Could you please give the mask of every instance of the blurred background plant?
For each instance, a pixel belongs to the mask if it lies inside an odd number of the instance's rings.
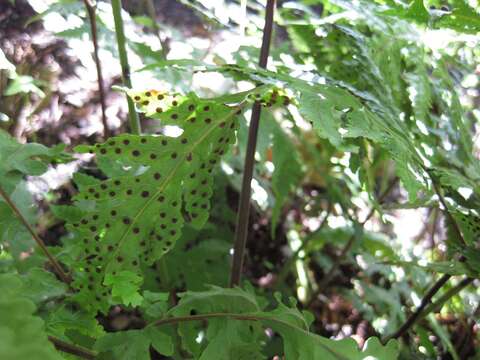
[[[479,5],[477,1],[358,1],[328,0],[278,1],[268,74],[255,73],[261,40],[264,4],[256,1],[221,1],[123,0],[123,15],[133,88],[161,89],[210,97],[247,90],[257,81],[290,85],[290,78],[332,86],[322,95],[290,86],[295,102],[282,109],[262,113],[252,188],[252,205],[244,277],[271,301],[275,290],[298,300],[298,306],[313,313],[312,331],[335,340],[352,336],[361,347],[370,336],[384,337],[395,332],[420,305],[422,297],[441,274],[452,276],[436,297],[441,306],[414,322],[412,331],[402,333],[401,359],[480,359],[478,280],[473,280],[480,273],[479,233],[480,168]],[[13,0],[0,3],[0,127],[21,143],[34,142],[50,147],[65,143],[67,151],[79,144],[93,144],[104,138],[103,110],[110,135],[126,132],[128,111],[124,95],[111,89],[122,82],[111,5],[99,0],[95,6],[99,58],[102,68],[106,108],[102,109],[88,9],[82,1]],[[241,122],[236,147],[222,160],[221,169],[215,176],[215,193],[209,222],[200,233],[187,228],[173,250],[145,275],[144,290],[169,292],[206,291],[209,284],[227,287],[233,235],[247,136],[247,123]],[[63,221],[74,215],[64,212],[76,190],[71,181],[74,171],[102,177],[97,168],[87,156],[64,157],[54,148],[34,153],[51,163],[40,171],[21,171],[24,176],[11,182],[10,195],[49,245],[68,258],[68,249],[57,246],[70,240]],[[136,309],[116,305],[106,317],[89,318],[64,307],[48,314],[44,299],[56,298],[62,292],[54,285],[37,305],[51,335],[66,336],[88,346],[87,336],[95,337],[107,332],[137,328],[145,321]],[[0,267],[3,273],[15,268],[21,275],[40,263],[26,233],[13,236],[6,206],[1,208]],[[264,354],[269,358],[282,353],[279,338],[270,335]],[[164,131],[157,123],[141,116],[142,129],[149,133]],[[8,157],[7,140],[0,140],[1,159]],[[380,123],[364,114],[364,105],[384,121]],[[227,71],[227,64],[237,64],[239,71]],[[462,212],[471,214],[471,220],[462,220]],[[159,278],[160,266],[169,278]],[[459,226],[464,239],[455,231]]]

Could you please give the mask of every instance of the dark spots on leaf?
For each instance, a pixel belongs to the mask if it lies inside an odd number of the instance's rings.
[[[153,177],[154,177],[155,180],[159,180],[161,177],[161,175],[157,172],[156,172]]]
[[[106,154],[107,152],[108,151],[104,148],[103,147],[100,151],[101,154]]]
[[[81,223],[84,225],[88,224],[88,220],[87,219],[83,219],[82,218]]]
[[[188,106],[188,110],[191,111],[193,111],[195,108],[196,107],[192,104]]]
[[[200,169],[205,169],[206,165],[205,163],[202,163],[200,167]]]
[[[235,125],[233,121],[230,125],[230,129],[232,129],[236,126]]]
[[[97,199],[101,198],[100,197],[100,194],[99,193],[95,193],[94,197]]]
[[[129,145],[130,141],[128,139],[124,139],[123,142],[124,145]]]
[[[205,179],[203,180],[202,180],[201,184],[204,185],[206,185],[208,181],[209,180]]]
[[[211,159],[209,162],[211,163],[209,164],[213,164],[211,165],[216,164],[217,161],[215,159]]]
[[[206,204],[202,204],[201,207],[203,209],[207,209],[208,207],[208,205]]]
[[[96,232],[97,230],[98,229],[94,226],[91,226],[90,229],[91,232]]]
[[[150,103],[148,102],[150,101],[146,100],[141,103],[145,106],[146,106]]]
[[[104,183],[103,182],[100,186],[102,190],[103,188],[103,190],[107,189],[107,185]]]
[[[106,228],[110,228],[110,224],[108,223],[106,223],[105,226]]]
[[[151,155],[150,153],[150,159],[154,160],[155,159],[157,158],[156,154],[152,153]]]
[[[131,221],[128,217],[124,217],[122,221],[123,223],[127,225],[131,223]]]
[[[115,151],[116,154],[119,154],[123,151],[119,148],[116,148]]]
[[[110,191],[109,194],[112,198],[113,197],[117,194],[113,191]]]
[[[208,193],[207,192],[203,192],[201,196],[204,198],[208,196]]]
[[[110,245],[107,247],[108,251],[112,251],[114,249],[113,245]]]
[[[145,92],[145,96],[150,97],[151,96],[151,92],[150,91],[146,91],[148,92]]]
[[[185,144],[189,141],[185,138],[183,138],[181,141],[182,144]]]
[[[140,99],[140,95],[139,97],[138,95],[134,97],[135,102],[136,101],[140,101],[141,97]]]
[[[84,238],[83,241],[84,244],[88,244],[89,240],[88,242],[88,239]]]
[[[165,218],[166,215],[163,211],[161,214],[160,212],[160,217],[163,218]]]
[[[220,143],[222,143],[224,139],[224,137],[220,137],[218,141]]]
[[[165,229],[168,227],[164,224],[162,224],[160,225],[161,229]]]
[[[140,181],[139,177],[138,179],[137,177],[135,180],[136,183],[139,183]]]
[[[194,188],[191,192],[191,195],[195,195],[197,192]]]
[[[96,191],[92,188],[89,188],[88,191],[89,193],[93,193]]]
[[[188,155],[187,153],[186,160],[190,162],[190,160],[191,162],[193,158],[192,153],[189,153]]]
[[[134,227],[136,228],[133,228],[132,232],[133,230],[133,233],[137,234],[141,231],[140,230],[138,227]]]
[[[162,196],[159,196],[157,200],[160,202],[163,202],[165,199],[165,197],[161,195]]]
[[[137,266],[138,264],[137,260],[133,260],[132,263],[133,266]]]
[[[163,239],[164,238],[160,235],[156,235],[156,239],[159,241],[162,241]]]
[[[196,173],[191,173],[190,176],[191,180],[192,179],[196,177]]]
[[[145,240],[143,240],[139,243],[141,247],[144,247],[146,244]]]
[[[165,146],[168,144],[167,140],[162,140],[161,143],[164,147]]]
[[[123,261],[123,257],[119,256],[118,255],[116,259],[118,262],[122,262]]]
[[[140,153],[138,150],[134,150],[133,152],[132,150],[132,155],[136,157],[137,157],[141,154]]]
[[[147,139],[145,138],[143,138],[139,141],[143,144],[145,144],[147,141]]]
[[[205,111],[209,111],[210,109],[210,107],[208,106],[206,106],[202,109]]]
[[[176,201],[174,201],[170,204],[174,207],[176,207],[178,204],[178,202]]]
[[[178,219],[177,218],[172,218],[171,220],[173,224],[174,222],[174,224],[178,222]]]
[[[170,233],[173,237],[176,233],[176,231],[175,230],[171,230]]]
[[[195,213],[193,213],[191,214],[192,218],[196,218],[198,215]]]
[[[142,191],[141,196],[145,198],[149,196],[149,192],[147,191]]]
[[[127,189],[126,193],[127,195],[131,195],[132,194],[132,190],[131,189]]]
[[[121,184],[120,180],[115,180],[114,183],[114,185],[119,186]]]
[[[175,106],[179,105],[178,104],[178,103],[175,99],[173,102],[172,100],[172,105]]]
[[[192,203],[192,207],[197,207],[198,203],[197,202],[193,202],[195,203]]]
[[[177,152],[176,154],[175,152],[171,154],[171,158],[173,159],[177,158]]]
[[[164,99],[164,95],[160,94],[157,96],[158,101],[159,100],[160,100]]]
[[[197,118],[193,117],[188,120],[192,123],[195,123],[196,119]]]
[[[163,111],[163,109],[159,107],[157,107],[155,111],[158,113],[162,113]]]
[[[93,286],[92,285],[88,285],[87,287],[89,290],[93,290]]]
[[[203,121],[208,124],[212,121],[211,118],[207,118]]]
[[[171,117],[171,119],[175,120],[178,119],[178,115],[176,114],[172,114]]]
[[[221,122],[219,125],[220,129],[221,128],[225,127],[226,123],[227,122]]]
[[[97,220],[98,219],[98,215],[94,214],[96,215],[93,215],[92,218],[93,220]]]

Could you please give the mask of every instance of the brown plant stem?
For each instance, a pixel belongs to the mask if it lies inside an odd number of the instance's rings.
[[[424,295],[418,308],[407,319],[399,328],[399,329],[385,339],[386,341],[393,338],[398,338],[402,336],[421,318],[429,313],[425,310],[433,311],[435,307],[429,305],[433,297],[452,276],[448,274],[444,274],[441,278],[440,277],[425,295]],[[426,170],[430,177],[432,182],[433,188],[439,199],[444,209],[443,209],[450,221],[460,241],[465,245],[466,243],[459,226],[450,212],[445,200],[435,179],[433,174],[427,168]],[[465,257],[461,256],[460,261],[465,261]]]
[[[159,41],[160,45],[160,52],[162,59],[166,60],[167,51],[168,51],[166,42],[163,41],[161,37],[160,28],[156,20],[156,13],[154,4],[152,0],[145,0],[145,4],[148,15],[152,21],[153,26],[155,34],[157,37]]]
[[[421,315],[421,319],[427,315],[432,312],[436,312],[440,310],[445,303],[473,282],[475,278],[467,277],[463,278],[459,283],[443,293],[436,301],[432,303],[424,309]]]
[[[96,359],[97,355],[96,353],[86,348],[77,345],[71,344],[62,340],[52,336],[48,336],[49,341],[53,343],[53,344],[57,350],[70,354],[75,355],[81,358],[90,360],[92,359]]]
[[[448,274],[444,274],[441,278],[439,278],[424,296],[421,301],[419,306],[407,319],[399,328],[399,329],[389,336],[385,338],[385,342],[391,339],[396,339],[404,335],[417,321],[423,313],[425,308],[430,304],[433,297],[441,288],[452,276]],[[425,313],[423,316],[427,315]]]
[[[68,274],[63,270],[61,266],[55,258],[49,251],[43,241],[31,226],[25,218],[21,213],[17,206],[12,201],[7,193],[0,187],[0,195],[11,209],[16,216],[24,226],[31,235],[37,244],[48,259],[53,267],[56,273],[64,283],[69,284],[72,280]]]
[[[246,153],[245,158],[244,171],[238,211],[236,225],[233,260],[231,272],[230,283],[231,287],[239,285],[242,273],[244,256],[246,246],[249,218],[251,191],[251,184],[255,160],[254,160],[261,110],[261,106],[259,102],[255,102],[252,109]],[[271,40],[273,25],[273,19],[275,7],[275,0],[267,0],[265,19],[259,64],[260,68],[266,68]]]
[[[84,0],[88,15],[89,19],[92,39],[94,50],[94,59],[96,67],[98,85],[100,100],[102,115],[102,122],[104,130],[103,135],[104,139],[107,139],[110,135],[110,134],[107,122],[106,111],[106,106],[104,86],[104,81],[103,77],[101,64],[98,52],[99,48],[98,43],[98,36],[96,18],[96,4],[94,0]]]

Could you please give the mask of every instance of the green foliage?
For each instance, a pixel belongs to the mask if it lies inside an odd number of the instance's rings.
[[[34,303],[22,294],[22,281],[16,276],[12,274],[0,274],[0,316],[2,320],[0,326],[0,358],[5,359],[13,359],[40,358],[48,360],[58,360],[62,358],[54,349],[52,344],[47,339],[44,327],[44,322],[38,317],[33,315],[35,311],[35,307]]]
[[[73,149],[80,154],[72,186],[64,186],[69,201],[59,192],[47,197],[38,210],[28,186],[32,176],[42,175],[50,164],[71,160],[60,146],[50,148],[34,143],[21,144],[0,130],[0,185],[26,220],[55,246],[48,249],[69,271],[74,281],[68,285],[60,283],[32,247],[32,238],[4,200],[0,201],[0,271],[16,274],[0,275],[0,358],[61,358],[47,341],[47,334],[98,351],[101,359],[148,359],[159,354],[176,360],[185,358],[242,360],[253,359],[389,359],[451,356],[457,360],[461,354],[446,327],[430,315],[414,326],[415,342],[379,341],[395,331],[409,315],[405,310],[422,297],[436,273],[478,278],[480,266],[479,236],[480,178],[476,100],[478,50],[471,45],[480,27],[479,13],[463,0],[454,0],[446,10],[436,0],[432,9],[423,1],[358,1],[332,0],[313,6],[311,1],[286,2],[278,11],[278,18],[289,37],[277,36],[268,70],[257,67],[258,47],[243,45],[256,42],[258,18],[246,27],[237,3],[227,2],[234,9],[226,18],[199,2],[184,3],[226,32],[238,24],[246,39],[232,54],[215,54],[171,32],[173,44],[180,40],[192,47],[190,59],[165,60],[145,34],[129,33],[134,26],[127,17],[127,48],[138,57],[139,78],[158,77],[169,90],[124,89],[144,121],[142,135],[120,134],[95,144],[95,139]],[[233,234],[249,123],[242,115],[256,100],[263,106],[255,162],[248,248],[244,273],[257,287],[228,288]],[[403,209],[429,208],[420,238],[431,238],[429,247],[418,239],[407,242],[392,224]],[[43,84],[28,74],[20,75],[0,50],[0,68],[10,75],[3,96],[42,92]],[[85,21],[84,5],[76,1],[60,0],[29,21],[46,20],[49,14]],[[98,1],[97,20],[101,49],[116,57],[109,7]],[[471,34],[439,49],[424,40],[437,28]],[[87,38],[89,23],[75,23],[56,33],[68,43]],[[470,290],[468,303],[459,296],[452,301],[457,312],[475,314],[476,291]],[[140,321],[119,330],[108,321],[120,311]],[[256,16],[258,3],[242,3],[248,16]],[[156,30],[152,19],[139,15],[136,22]],[[198,83],[198,75],[222,80],[222,84]],[[350,322],[367,326],[353,337]],[[358,337],[366,342],[361,349],[357,344]],[[391,182],[393,191],[382,197]],[[443,215],[446,226],[438,226]]]

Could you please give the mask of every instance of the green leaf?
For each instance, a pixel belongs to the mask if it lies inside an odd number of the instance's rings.
[[[105,277],[104,284],[111,287],[113,300],[118,301],[126,305],[138,306],[143,302],[143,298],[139,293],[139,288],[142,282],[142,277],[132,272],[128,271],[121,271],[115,274],[107,274]]]
[[[123,135],[109,139],[106,143],[89,146],[78,146],[77,151],[96,154],[98,160],[108,159],[125,167],[123,173],[81,188],[75,199],[78,205],[88,203],[92,210],[86,210],[81,220],[68,226],[74,234],[82,256],[75,264],[78,272],[73,285],[80,290],[77,299],[89,308],[107,310],[111,281],[105,283],[104,279],[121,271],[129,271],[138,275],[143,265],[151,265],[171,249],[180,235],[186,219],[193,228],[201,228],[209,218],[210,198],[213,192],[213,171],[235,140],[235,131],[238,126],[237,115],[241,109],[238,105],[229,106],[214,99],[201,99],[192,93],[185,96],[151,90],[144,92],[128,92],[139,108],[148,117],[159,120],[163,126],[177,127],[182,135],[176,137],[163,135]],[[269,106],[284,101],[276,89],[264,95],[256,93],[245,94]],[[141,299],[132,294],[135,304]],[[120,299],[126,300],[128,294],[124,293]]]
[[[21,280],[16,276],[12,274],[0,274],[0,281],[0,359],[30,359],[61,360],[62,358],[56,351],[53,346],[48,340],[45,332],[44,323],[39,317],[34,316],[35,306],[33,302],[21,295],[23,285]]]
[[[81,311],[72,311],[63,305],[50,312],[45,321],[48,332],[56,336],[61,337],[66,336],[66,332],[70,333],[70,331],[74,330],[86,336],[97,338],[101,336],[105,333],[102,327],[94,316]]]
[[[154,327],[148,327],[142,330],[130,330],[113,333],[109,333],[97,340],[95,344],[94,349],[100,352],[111,352],[116,360],[129,360],[133,359],[138,360],[150,360],[150,346],[152,346],[161,354],[168,356],[173,354],[173,345],[170,337]]]

